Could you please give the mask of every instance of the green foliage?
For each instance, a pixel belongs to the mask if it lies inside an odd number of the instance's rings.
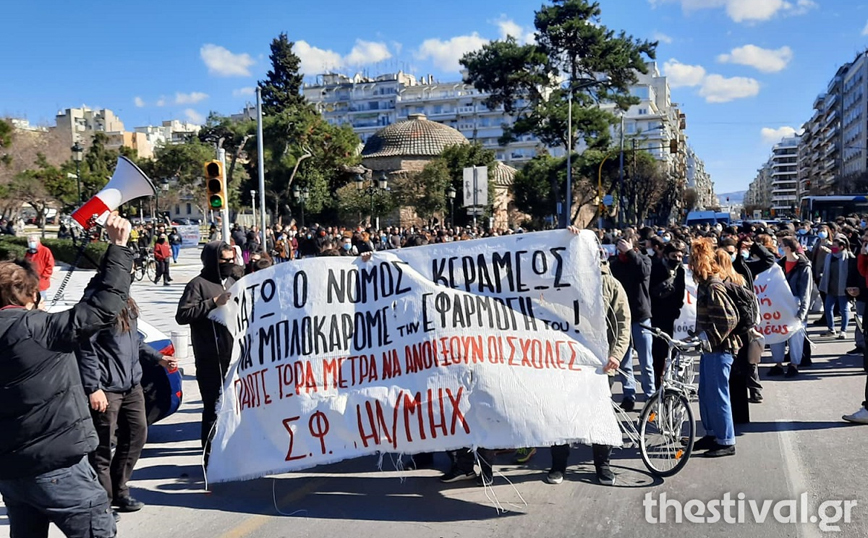
[[[373,223],[377,217],[381,217],[391,214],[397,207],[396,198],[394,188],[390,187],[391,192],[376,191],[372,198],[367,190],[373,183],[369,181],[360,189],[355,182],[351,182],[342,187],[338,188],[335,194],[337,201],[338,213],[342,222],[364,223],[366,215]]]
[[[74,245],[71,240],[65,239],[41,238],[41,243],[51,250],[55,260],[72,266],[78,257],[79,247]],[[23,258],[27,250],[27,236],[0,236],[0,259],[6,259]],[[84,269],[96,269],[97,267],[86,258],[91,258],[94,262],[99,263],[108,247],[108,243],[102,242],[89,242],[85,249],[86,256],[80,257],[77,267]]]
[[[12,141],[14,130],[11,124],[4,119],[0,119],[0,148],[6,148],[10,146]]]
[[[609,126],[615,122],[615,115],[595,106],[595,102],[610,102],[623,111],[639,100],[629,95],[629,87],[637,81],[636,72],[646,73],[645,57],[654,59],[657,43],[634,39],[623,32],[616,34],[600,23],[599,3],[585,0],[553,0],[551,5],[543,5],[535,15],[536,43],[520,45],[511,37],[484,45],[482,49],[465,55],[460,62],[467,70],[466,80],[479,90],[491,93],[486,104],[491,107],[503,106],[506,113],[517,117],[517,121],[505,134],[504,143],[515,136],[531,133],[548,145],[568,147],[580,135],[590,147],[604,147],[608,144]],[[571,92],[573,96],[572,119],[572,134],[568,128],[568,104]],[[566,80],[564,87],[552,88],[552,81]]]
[[[303,81],[303,75],[299,72],[301,60],[292,50],[294,43],[288,40],[286,33],[282,33],[272,40],[270,59],[272,68],[267,72],[265,80],[258,83],[262,91],[263,113],[268,116],[276,115],[300,106],[305,102],[301,92]]]

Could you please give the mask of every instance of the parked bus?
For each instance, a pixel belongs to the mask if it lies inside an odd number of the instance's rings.
[[[857,213],[868,213],[868,194],[854,194],[852,195],[820,196],[809,196],[805,197],[801,200],[799,216],[803,220],[814,220],[818,219],[823,222],[834,221],[837,217]]]

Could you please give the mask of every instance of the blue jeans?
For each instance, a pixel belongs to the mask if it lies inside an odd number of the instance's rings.
[[[717,352],[702,354],[700,361],[699,384],[699,404],[701,420],[707,435],[714,436],[717,443],[721,445],[735,445],[735,435],[729,389],[729,381],[730,373],[733,362],[733,356],[728,353]]]
[[[631,324],[632,341],[621,363],[621,368],[628,376],[622,376],[623,396],[625,400],[635,400],[636,390],[636,384],[633,375],[633,366],[632,353],[635,346],[638,357],[641,376],[642,389],[647,397],[655,393],[655,384],[652,353],[653,335],[640,327],[640,323],[648,321],[643,320]]]
[[[849,302],[849,298],[847,295],[841,296],[833,296],[827,293],[824,304],[826,317],[827,327],[829,331],[834,331],[834,319],[833,315],[834,311],[834,307],[837,302],[841,315],[841,331],[846,333],[849,323],[850,313]]]
[[[177,259],[179,255],[181,247],[181,245],[171,245],[172,257],[173,255],[173,261],[177,263]]]
[[[788,340],[784,342],[770,345],[771,352],[773,360],[776,364],[781,364],[784,360],[786,349],[786,345],[789,344],[790,352],[790,362],[795,366],[799,366],[802,360],[805,337],[805,330],[802,328],[792,334]]]
[[[34,477],[0,480],[0,489],[8,514],[11,536],[18,538],[47,538],[50,523],[54,523],[68,538],[113,538],[117,531],[106,491],[97,480],[97,476],[85,456],[79,462],[71,466],[50,471]]]

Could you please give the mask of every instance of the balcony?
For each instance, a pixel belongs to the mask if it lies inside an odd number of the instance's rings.
[[[471,105],[472,106],[464,106],[458,107],[458,113],[461,114],[473,114],[475,111],[475,107]]]
[[[432,111],[429,115],[430,118],[434,118],[441,119],[448,117],[455,117],[456,113],[455,109],[441,109],[438,111]]]
[[[476,128],[476,123],[472,122],[459,122],[457,126],[458,131],[472,130]]]
[[[822,170],[827,171],[835,167],[836,161],[835,159],[831,159],[824,161]]]

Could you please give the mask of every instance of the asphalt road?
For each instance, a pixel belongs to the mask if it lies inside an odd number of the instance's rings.
[[[494,488],[484,489],[467,482],[445,485],[438,482],[439,470],[396,471],[388,454],[379,472],[376,458],[367,457],[305,471],[233,484],[218,484],[205,489],[198,439],[200,408],[191,357],[184,361],[186,401],[178,413],[150,429],[148,443],[132,480],[133,495],[148,505],[140,512],[121,516],[119,537],[182,536],[186,538],[269,538],[305,536],[402,537],[622,536],[671,538],[700,536],[753,537],[817,537],[826,533],[810,517],[824,501],[856,501],[850,509],[850,522],[839,521],[839,537],[868,537],[868,489],[864,469],[868,426],[854,426],[841,421],[841,415],[855,411],[861,402],[865,380],[860,356],[843,354],[854,345],[849,341],[816,339],[815,366],[793,379],[765,378],[768,363],[763,365],[765,403],[751,406],[752,423],[738,428],[737,455],[715,460],[694,456],[679,475],[662,481],[646,472],[636,449],[615,450],[613,464],[618,479],[614,488],[596,484],[588,446],[573,451],[564,483],[553,487],[544,481],[550,458],[548,449],[541,449],[527,465],[514,465],[509,455],[498,456]],[[196,274],[195,252],[182,255],[183,266],[175,268],[175,285],[166,287],[137,283],[133,290],[147,320],[165,332],[175,330],[173,313],[184,282]],[[658,509],[647,506],[650,501],[660,502],[664,496],[683,505],[689,501],[733,500],[732,517],[738,519],[738,494],[743,494],[743,522],[673,522],[677,510],[671,506],[663,523]],[[755,523],[748,501],[776,503],[792,499],[797,507],[804,492],[809,506],[804,523],[775,522],[773,503],[763,523]],[[0,537],[8,536],[8,521],[0,504]],[[75,276],[68,297],[87,279],[85,273]],[[447,467],[446,456],[438,455],[435,464],[441,471]],[[826,510],[830,526],[836,524],[834,505]],[[786,517],[790,510],[781,503],[779,512]],[[53,528],[51,536],[62,536]]]

